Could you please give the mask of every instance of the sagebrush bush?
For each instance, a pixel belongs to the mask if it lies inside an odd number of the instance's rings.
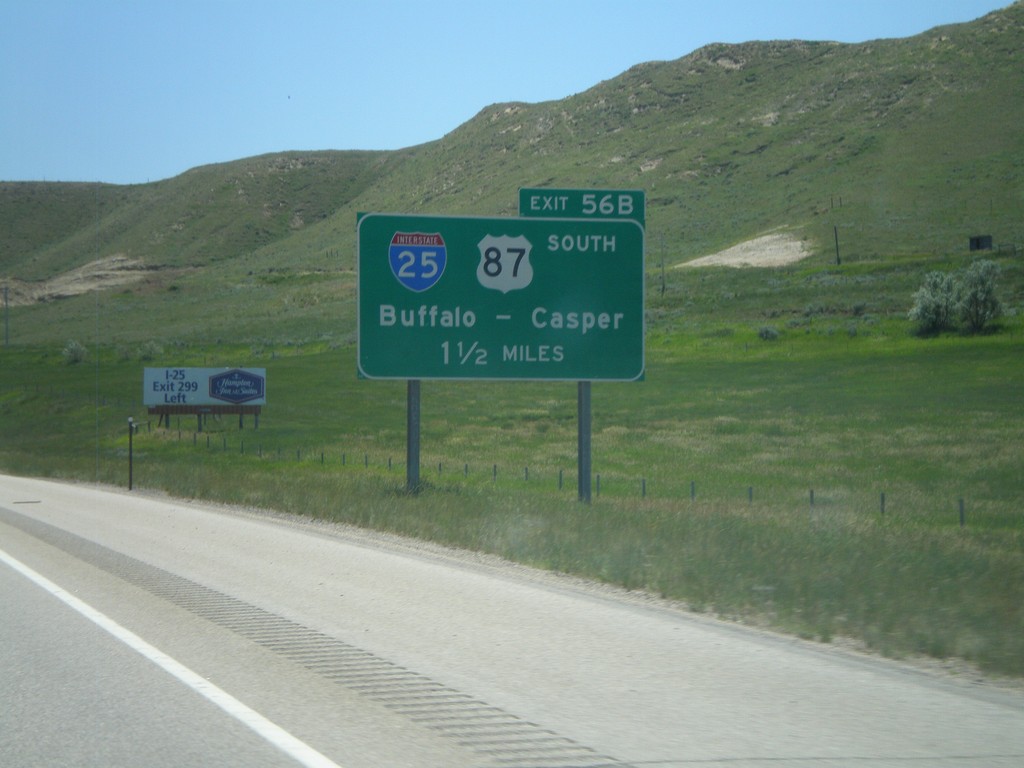
[[[70,365],[77,364],[85,361],[87,357],[87,348],[80,343],[74,340],[70,340],[65,346],[62,352],[63,357],[66,363]]]
[[[163,355],[163,347],[153,340],[145,341],[140,347],[138,354],[139,360],[146,362],[152,361]]]
[[[950,273],[932,272],[927,274],[921,287],[913,295],[914,303],[908,314],[909,319],[916,324],[916,332],[920,335],[936,334],[952,328],[954,319],[957,294],[955,277]]]
[[[981,333],[1002,311],[1001,303],[996,295],[996,278],[1000,269],[993,261],[981,260],[973,263],[966,269],[954,274],[950,273],[934,272],[927,274],[921,287],[913,295],[914,303],[907,317],[916,324],[915,332],[919,335],[931,335],[956,328],[958,322],[964,331],[970,333]]]
[[[965,330],[971,333],[981,333],[994,320],[1002,314],[1001,304],[996,294],[996,279],[999,273],[999,267],[993,261],[981,260],[973,263],[964,271],[958,283],[956,307],[958,316]]]

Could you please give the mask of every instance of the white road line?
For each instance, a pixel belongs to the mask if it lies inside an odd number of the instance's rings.
[[[60,600],[80,614],[214,704],[254,732],[260,737],[308,768],[342,768],[340,766],[213,684],[139,637],[104,614],[74,596],[0,549],[0,560]]]

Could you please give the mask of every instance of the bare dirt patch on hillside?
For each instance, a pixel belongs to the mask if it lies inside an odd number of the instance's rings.
[[[146,277],[149,271],[140,259],[132,259],[122,254],[117,254],[112,256],[94,261],[48,280],[34,281],[9,280],[4,283],[9,287],[8,302],[11,306],[25,305],[81,295],[92,291],[112,288],[138,283]]]
[[[738,268],[747,267],[773,267],[784,266],[801,260],[812,255],[803,242],[792,234],[778,233],[771,233],[753,239],[716,253],[677,265],[676,268],[723,266]]]

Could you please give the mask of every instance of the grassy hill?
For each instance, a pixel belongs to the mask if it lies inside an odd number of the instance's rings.
[[[519,186],[644,188],[648,196],[649,265],[687,261],[771,230],[799,236],[824,262],[833,256],[836,230],[847,262],[911,255],[946,255],[963,251],[971,234],[992,234],[997,245],[1024,244],[1024,130],[1021,65],[1024,7],[1018,3],[972,23],[936,29],[912,38],[855,44],[790,41],[708,46],[676,61],[645,63],[577,95],[544,104],[495,104],[435,142],[396,152],[321,152],[277,154],[202,167],[165,181],[133,186],[47,183],[0,183],[0,279],[40,280],[119,253],[146,266],[145,281],[115,299],[120,321],[104,340],[177,339],[223,333],[258,338],[299,332],[291,323],[254,323],[239,329],[234,322],[252,303],[293,313],[312,324],[329,315],[350,326],[355,213],[359,210],[514,215]],[[33,341],[66,334],[66,327],[95,309],[95,296],[55,306],[16,308],[17,340]],[[210,313],[199,327],[167,319],[215,301],[229,324]]]
[[[0,283],[11,285],[10,344],[0,350],[0,470],[124,484],[127,457],[126,414],[142,420],[140,385],[143,365],[267,367],[269,404],[258,432],[224,419],[197,431],[194,417],[135,437],[137,487],[330,518],[484,551],[685,601],[690,607],[822,640],[842,636],[882,653],[963,658],[989,671],[1024,677],[1024,480],[1019,453],[1024,431],[1024,268],[1024,6],[1020,2],[972,23],[858,45],[787,41],[708,46],[676,61],[641,64],[583,93],[545,104],[494,104],[437,141],[396,152],[281,153],[198,168],[172,179],[143,185],[0,183]],[[575,389],[571,384],[425,382],[422,407],[424,493],[403,494],[405,392],[400,382],[365,382],[355,378],[355,219],[358,211],[514,215],[519,186],[642,188],[647,192],[647,377],[643,383],[594,385],[594,470],[601,478],[593,505],[575,503]],[[928,271],[957,272],[973,261],[968,236],[993,235],[1004,317],[985,335],[912,336],[906,310]],[[799,263],[768,269],[675,267],[769,232],[797,237],[812,254]],[[54,300],[24,302],[25,286],[72,274],[95,261],[130,274],[134,281]],[[60,352],[72,337],[89,348],[85,365],[68,365]]]

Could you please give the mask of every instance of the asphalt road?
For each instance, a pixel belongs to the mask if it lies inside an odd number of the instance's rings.
[[[1024,694],[690,615],[656,601],[479,557],[345,528],[113,490],[0,476],[0,764],[7,766],[264,766],[581,768],[585,766],[872,766],[1019,766],[1024,764]]]

